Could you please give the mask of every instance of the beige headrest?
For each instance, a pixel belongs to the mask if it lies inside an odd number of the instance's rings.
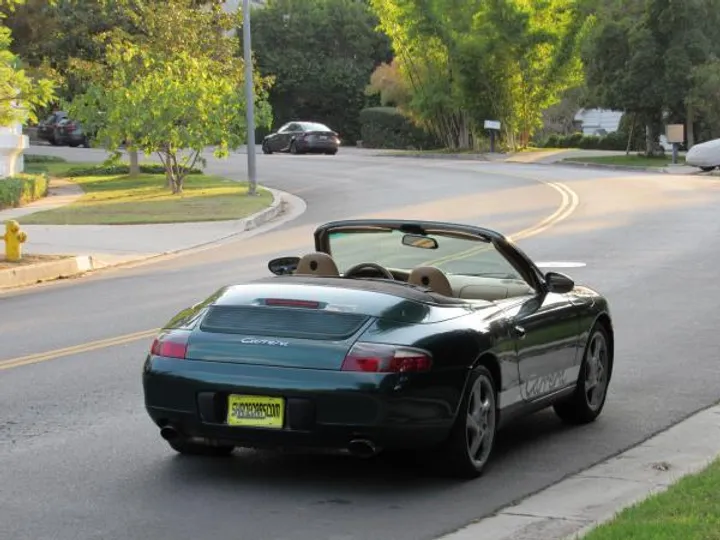
[[[453,297],[453,292],[451,284],[443,272],[437,268],[428,266],[426,267],[420,267],[413,269],[408,278],[408,283],[425,287],[436,293],[444,296]]]
[[[327,254],[319,252],[315,252],[302,257],[298,264],[295,275],[312,275],[328,277],[339,277],[340,274],[337,266],[332,258]]]

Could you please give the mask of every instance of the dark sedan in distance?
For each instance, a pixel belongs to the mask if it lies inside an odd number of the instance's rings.
[[[318,122],[295,121],[286,123],[275,132],[271,133],[264,138],[262,144],[262,149],[265,154],[271,154],[275,152],[288,152],[293,154],[310,153],[322,153],[332,155],[336,154],[340,145],[339,135],[327,126]]]
[[[451,472],[465,478],[480,476],[494,449],[496,431],[520,417],[551,406],[563,421],[575,425],[593,422],[603,410],[614,365],[614,329],[606,297],[559,272],[542,272],[533,260],[500,233],[475,226],[444,222],[366,219],[336,221],[319,226],[314,233],[315,252],[271,260],[267,267],[276,276],[222,288],[209,297],[177,314],[160,332],[150,348],[143,369],[145,407],[163,439],[179,454],[227,456],[237,447],[319,447],[343,449],[359,457],[369,457],[384,451],[426,453]]]

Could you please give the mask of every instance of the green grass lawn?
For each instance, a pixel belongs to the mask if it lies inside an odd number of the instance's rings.
[[[683,478],[665,492],[652,496],[644,501],[623,511],[612,521],[598,527],[585,536],[584,540],[720,540],[720,460],[716,460],[705,470],[698,474]]]
[[[635,166],[640,168],[657,167],[665,167],[672,164],[672,157],[670,156],[656,158],[639,156],[632,154],[630,155],[598,156],[588,157],[577,157],[567,158],[562,161],[568,161],[627,166]],[[682,156],[678,156],[678,165],[685,164],[685,158]]]
[[[21,217],[18,221],[23,224],[136,224],[231,220],[246,217],[269,206],[272,201],[271,192],[258,187],[258,195],[254,197],[247,196],[248,184],[209,175],[193,174],[185,177],[184,192],[180,195],[174,195],[167,189],[164,174],[142,174],[134,178],[124,175],[94,175],[69,178],[86,192],[80,199],[68,206],[36,213]],[[27,172],[38,172],[42,170],[52,177],[62,177],[68,169],[101,165],[86,163],[29,163],[26,168]]]

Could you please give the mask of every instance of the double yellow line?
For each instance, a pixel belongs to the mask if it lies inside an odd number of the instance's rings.
[[[561,202],[556,211],[539,222],[532,226],[522,230],[507,237],[510,241],[514,242],[518,240],[534,236],[561,222],[566,219],[575,211],[579,204],[579,196],[570,188],[564,184],[553,182],[541,182],[545,185],[557,191],[561,197]],[[424,266],[438,265],[446,262],[462,260],[492,248],[484,244],[477,247],[467,249],[459,253],[445,256],[423,263]]]
[[[52,351],[19,357],[4,361],[0,361],[0,371],[13,368],[37,363],[63,357],[92,351],[100,349],[129,343],[143,339],[148,339],[155,336],[160,329],[155,330],[147,330],[95,341],[69,347],[58,349]]]
[[[78,345],[6,360],[0,360],[0,371],[33,364],[110,347],[131,343],[139,340],[153,338],[161,329],[152,329],[85,343]],[[575,210],[579,204],[579,197],[572,189],[560,183],[539,181],[561,194],[562,201],[554,213],[532,226],[507,237],[513,241],[534,236],[538,234],[568,218]],[[472,248],[458,254],[441,258],[425,264],[437,264],[451,260],[457,260],[468,257],[487,248],[483,245],[477,248]]]

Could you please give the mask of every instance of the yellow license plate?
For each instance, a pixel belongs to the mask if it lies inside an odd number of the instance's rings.
[[[238,395],[229,395],[228,401],[227,424],[231,426],[254,427],[258,427],[280,429],[283,427],[284,413],[284,400],[281,398],[258,396]]]

